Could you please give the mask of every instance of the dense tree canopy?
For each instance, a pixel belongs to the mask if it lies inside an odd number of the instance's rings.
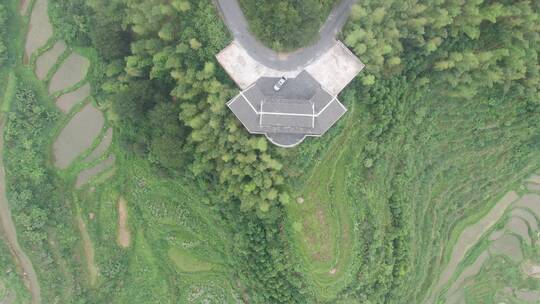
[[[111,117],[117,125],[123,146],[161,167],[172,170],[173,174],[184,174],[207,181],[218,195],[224,215],[228,219],[236,236],[235,249],[235,267],[253,298],[262,303],[304,303],[306,299],[302,277],[293,265],[294,260],[288,258],[290,250],[288,242],[280,238],[277,230],[283,216],[281,204],[289,202],[289,195],[284,187],[285,174],[281,160],[283,152],[269,145],[264,137],[250,136],[240,124],[228,111],[225,104],[237,92],[224,72],[218,67],[214,56],[230,41],[227,31],[217,15],[216,9],[210,1],[117,0],[109,3],[116,10],[126,12],[122,20],[124,37],[130,37],[129,53],[125,55],[125,66],[113,56],[102,56],[106,63],[102,72],[104,81],[101,94],[111,103],[112,113]],[[113,14],[108,9],[104,12],[99,0],[95,0],[89,2],[96,13],[96,20]],[[112,39],[111,44],[124,43],[124,39]],[[99,39],[92,39],[93,43],[99,43]],[[254,262],[246,264],[246,259]]]
[[[341,289],[335,291],[341,301],[379,303],[420,302],[441,262],[441,247],[463,213],[482,207],[485,192],[496,192],[507,175],[524,170],[524,163],[538,146],[540,99],[539,93],[540,5],[537,1],[367,0],[356,3],[342,39],[367,64],[360,81],[354,80],[342,96],[347,106],[361,108],[353,126],[343,131],[337,125],[333,132],[355,134],[351,140],[355,153],[346,170],[347,194],[356,205],[360,223],[357,227],[355,263]],[[294,178],[316,165],[333,135],[305,143],[298,153],[275,148],[261,136],[250,136],[224,105],[238,91],[213,56],[231,41],[211,1],[187,0],[72,0],[68,1],[52,0],[55,24],[63,29],[60,33],[70,44],[92,46],[100,55],[91,82],[98,90],[97,98],[107,108],[123,149],[147,160],[168,174],[183,175],[205,184],[216,193],[219,209],[234,235],[234,264],[242,289],[246,288],[253,303],[316,303],[316,292],[305,278],[286,231],[284,206],[291,200],[286,184],[295,184]],[[266,43],[277,49],[296,47],[310,42],[297,37],[313,37],[335,1],[247,1],[240,1],[255,33]],[[472,180],[481,191],[462,183],[461,171],[482,173]],[[421,218],[420,207],[431,211],[440,218]],[[431,238],[424,239],[424,229],[434,229]],[[420,253],[413,246],[428,249]],[[312,155],[304,164],[303,155]]]
[[[537,99],[538,68],[539,36],[539,3],[528,1],[463,1],[445,0],[437,1],[436,5],[431,1],[419,1],[407,2],[389,0],[387,1],[361,1],[353,7],[350,22],[345,34],[345,40],[367,65],[368,74],[363,77],[364,84],[372,84],[375,77],[395,75],[404,67],[403,56],[408,50],[423,53],[426,57],[435,52],[437,53],[429,63],[427,72],[441,75],[440,80],[448,83],[456,94],[465,97],[473,97],[479,88],[496,84],[516,82]]]
[[[239,0],[245,15],[249,22],[250,30],[264,42],[269,46],[277,50],[289,50],[303,46],[318,39],[318,31],[336,0],[306,0],[302,1],[282,0],[273,1],[255,0]]]
[[[222,193],[224,200],[240,200],[244,209],[256,207],[263,212],[268,211],[268,207],[288,197],[281,188],[283,177],[280,171],[283,165],[273,157],[274,151],[268,147],[265,139],[260,137],[250,137],[227,112],[224,101],[232,97],[236,90],[223,82],[225,74],[216,67],[214,56],[227,42],[226,30],[215,16],[215,8],[208,3],[179,1],[170,3],[159,1],[125,1],[128,13],[125,22],[133,33],[134,39],[131,45],[131,55],[127,57],[125,70],[104,85],[110,91],[121,91],[114,98],[114,110],[121,118],[131,123],[131,140],[149,146],[143,149],[149,150],[155,159],[164,158],[163,163],[171,163],[173,158],[190,158],[193,162],[188,166],[196,176],[202,175],[220,182],[227,189]],[[166,134],[144,134],[150,130],[156,129],[162,121],[147,120],[149,124],[156,123],[155,127],[147,127],[142,116],[151,115],[154,107],[159,111],[178,109],[181,125]],[[140,90],[132,88],[132,83],[159,80],[159,87],[148,87]],[[160,93],[167,89],[171,96],[137,98],[139,92],[146,96],[157,89]],[[187,128],[189,132],[179,131]],[[178,32],[177,28],[185,29]],[[181,145],[184,149],[178,150]]]

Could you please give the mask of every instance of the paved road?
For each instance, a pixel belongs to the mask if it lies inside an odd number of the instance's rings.
[[[278,53],[265,46],[250,33],[247,21],[241,9],[237,0],[216,0],[217,4],[225,23],[235,38],[247,51],[253,58],[271,68],[279,70],[289,70],[302,68],[308,65],[313,59],[317,58],[336,43],[335,37],[341,30],[348,18],[352,6],[357,0],[342,0],[339,5],[334,8],[320,30],[320,39],[314,44],[290,53]]]
[[[17,263],[21,268],[24,273],[24,280],[30,290],[32,297],[32,304],[41,304],[40,289],[36,273],[30,260],[18,243],[16,231],[13,221],[6,196],[5,177],[5,171],[0,157],[0,215],[1,229],[6,239],[7,244],[14,255]],[[0,156],[3,154],[3,131],[4,123],[1,112],[0,114]]]

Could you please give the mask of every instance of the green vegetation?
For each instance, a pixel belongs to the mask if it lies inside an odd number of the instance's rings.
[[[299,246],[298,250],[320,297],[327,300],[344,299],[374,302],[415,303],[422,300],[447,259],[456,235],[463,227],[461,223],[491,206],[490,202],[539,165],[538,150],[538,67],[534,61],[518,59],[525,53],[536,59],[540,46],[533,20],[538,20],[538,7],[527,2],[516,4],[515,9],[505,6],[505,13],[489,21],[476,20],[477,36],[460,35],[448,36],[437,49],[421,50],[423,44],[410,40],[406,25],[398,26],[403,36],[396,32],[395,41],[408,46],[394,55],[400,55],[397,65],[385,65],[384,56],[392,61],[383,44],[393,36],[385,37],[382,23],[398,22],[388,16],[372,23],[368,20],[377,16],[367,10],[393,14],[398,11],[391,3],[367,1],[356,6],[345,37],[366,62],[369,70],[378,79],[369,76],[353,84],[343,96],[349,107],[354,103],[355,126],[342,120],[348,126],[327,150],[328,156],[313,157],[320,148],[319,143],[303,144],[301,154],[305,160],[316,164],[311,178],[296,187],[305,200],[303,205],[291,207],[290,228]],[[354,234],[354,244],[338,245],[349,234]],[[419,38],[434,34],[427,27],[418,31]],[[441,68],[441,63],[451,57],[457,60],[447,68]],[[465,27],[456,20],[446,30]],[[344,151],[347,161],[341,162],[337,151]],[[327,246],[327,256],[319,255],[322,245]],[[369,54],[359,45],[365,40]],[[517,77],[505,77],[514,74],[515,69],[521,71]],[[346,274],[339,271],[345,263]],[[357,147],[349,152],[344,146]],[[348,136],[350,144],[343,144]],[[344,221],[341,214],[348,214]],[[514,38],[516,31],[522,34]],[[493,43],[496,34],[498,44]]]
[[[539,216],[533,210],[518,204],[522,201],[518,200],[506,210],[505,215],[496,224],[492,231],[484,236],[480,241],[476,242],[464,261],[455,269],[451,280],[443,289],[441,293],[436,295],[440,302],[451,299],[457,299],[461,296],[467,303],[479,303],[483,302],[492,303],[504,302],[513,303],[520,303],[525,299],[520,299],[523,294],[531,294],[535,300],[540,291],[540,283],[533,269],[539,265],[540,257],[537,244],[539,238],[538,231]],[[526,224],[526,230],[521,233],[513,229],[512,222],[516,219]],[[517,237],[518,246],[511,246],[502,239],[509,236]],[[457,292],[455,287],[459,286],[458,277],[468,273],[468,279],[461,282],[461,292]],[[531,191],[524,187],[519,187],[518,195],[532,195]],[[496,243],[503,251],[493,249]],[[487,256],[487,258],[479,259],[481,255]],[[515,261],[516,256],[522,257]],[[499,233],[499,237],[492,237]],[[470,270],[474,268],[475,272]]]
[[[342,37],[367,65],[367,71],[339,96],[351,111],[321,139],[311,139],[291,151],[273,147],[262,137],[249,135],[224,105],[237,90],[213,57],[231,40],[211,0],[68,0],[50,0],[50,15],[55,28],[55,41],[62,39],[93,62],[88,79],[93,87],[91,101],[104,110],[115,135],[109,152],[116,156],[114,178],[97,177],[80,190],[72,189],[77,173],[90,165],[82,161],[98,143],[82,154],[68,170],[58,171],[51,166],[51,140],[69,118],[56,110],[44,84],[36,79],[29,67],[14,59],[9,61],[9,89],[3,108],[9,110],[4,157],[8,175],[8,195],[22,244],[38,271],[44,303],[236,303],[244,301],[252,303],[422,303],[435,284],[461,230],[489,208],[508,189],[540,166],[539,39],[538,31],[540,4],[529,1],[440,1],[436,4],[420,1],[411,6],[393,1],[361,1],[355,6]],[[291,48],[310,42],[335,1],[241,1],[256,34],[275,48]],[[467,290],[470,299],[482,299],[491,283],[499,287],[517,282],[516,273],[491,262],[479,275],[479,284]],[[118,246],[118,202],[121,196],[127,201],[130,245]],[[20,59],[22,33],[8,39],[9,53]],[[24,24],[11,4],[9,34],[16,23]],[[289,28],[315,31],[310,35],[296,33]],[[5,260],[5,252],[0,251],[0,264]],[[8,73],[0,70],[0,76],[8,80]],[[300,42],[298,36],[312,37]]]
[[[379,80],[374,86],[360,90],[363,103],[355,106],[352,120],[359,122],[354,126],[346,120],[340,123],[349,126],[329,146],[327,156],[306,159],[317,164],[308,182],[299,184],[298,191],[305,199],[303,205],[291,206],[290,228],[299,246],[299,251],[321,298],[329,300],[337,298],[356,299],[377,303],[419,302],[425,295],[443,263],[440,254],[452,250],[451,235],[459,232],[454,229],[462,220],[490,206],[486,201],[499,196],[503,190],[539,165],[534,127],[538,113],[524,110],[529,104],[505,103],[495,107],[480,106],[478,100],[459,101],[440,94],[441,88],[423,85],[413,79]],[[310,143],[302,147],[302,156],[317,155],[309,149],[318,149],[318,143]],[[514,121],[507,132],[492,126],[504,124],[508,120]],[[319,255],[321,249],[308,246],[327,246],[327,256]],[[344,151],[347,160],[341,161],[336,151]],[[364,148],[352,150],[342,149],[347,146]],[[520,112],[523,118],[511,117]],[[346,236],[351,242],[342,242]],[[479,124],[479,117],[486,119]]]
[[[174,303],[175,299],[188,296],[188,290],[204,286],[213,297],[227,299],[228,304],[234,296],[229,278],[230,274],[226,266],[229,257],[227,248],[229,236],[220,227],[224,226],[215,209],[207,205],[209,201],[204,191],[185,178],[158,177],[160,173],[147,162],[136,157],[120,159],[113,183],[101,184],[96,192],[81,191],[77,195],[77,203],[85,219],[90,219],[89,214],[94,214],[95,220],[87,220],[87,227],[94,244],[96,255],[95,261],[102,277],[87,296],[97,302],[124,303],[128,302],[139,303]],[[129,207],[129,224],[132,240],[129,248],[123,249],[117,246],[117,226],[118,222],[117,205],[120,193],[124,195]]]
[[[287,0],[270,1],[258,0],[239,0],[240,4],[249,23],[250,29],[262,42],[276,50],[280,51],[292,50],[306,45],[318,39],[318,33],[321,26],[327,17],[336,0],[305,0],[301,1]]]
[[[402,58],[409,52],[419,52],[425,56],[423,62],[429,65],[428,71],[441,74],[441,79],[451,84],[452,96],[472,97],[482,88],[503,85],[507,82],[533,89],[538,81],[538,67],[536,63],[538,56],[538,3],[497,1],[486,2],[480,1],[464,1],[445,0],[434,6],[430,1],[419,1],[411,7],[392,1],[363,1],[354,6],[351,15],[351,21],[345,34],[345,41],[365,62],[371,74],[363,77],[364,84],[371,84],[374,80],[373,75],[396,75],[408,64]]]
[[[25,248],[43,285],[48,288],[42,288],[42,297],[52,299],[61,295],[64,288],[75,288],[76,282],[65,278],[57,263],[70,263],[66,259],[75,256],[71,244],[76,238],[74,231],[70,230],[72,214],[70,209],[66,207],[62,184],[58,181],[55,173],[48,166],[48,146],[52,129],[58,118],[46,96],[46,89],[31,81],[31,75],[20,69],[18,76],[17,87],[12,102],[4,134],[5,142],[4,159],[7,177],[7,193],[14,219],[18,229],[19,242]],[[60,261],[52,262],[59,251],[63,253]]]
[[[307,276],[311,280],[318,295],[323,299],[332,299],[348,284],[349,272],[353,263],[353,254],[356,244],[354,240],[357,230],[354,226],[356,219],[354,199],[347,195],[346,186],[346,169],[350,164],[351,156],[355,154],[353,147],[359,145],[358,140],[362,140],[364,130],[358,127],[356,111],[358,106],[353,104],[348,117],[337,126],[349,131],[343,131],[337,136],[325,142],[329,147],[314,166],[310,173],[304,176],[308,178],[297,185],[299,201],[289,204],[286,208],[289,218],[289,228],[297,246],[299,255],[303,257],[307,270]],[[349,101],[350,94],[344,100]],[[309,147],[302,152],[313,148]],[[312,141],[312,145],[318,144]]]
[[[9,295],[15,295],[15,300],[14,304],[30,303],[30,295],[26,289],[22,280],[18,273],[17,267],[13,262],[11,258],[11,254],[8,248],[4,243],[4,239],[0,237],[0,268],[2,271],[0,274],[0,301],[1,301],[12,296]]]
[[[8,22],[7,9],[3,4],[0,4],[0,67],[2,67],[6,62],[8,58],[7,45],[7,30],[6,32]]]

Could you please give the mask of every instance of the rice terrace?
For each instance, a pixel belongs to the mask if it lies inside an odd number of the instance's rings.
[[[540,303],[540,1],[313,0],[1,0],[0,5],[0,299],[0,304],[135,303],[227,304],[270,303],[423,303]]]

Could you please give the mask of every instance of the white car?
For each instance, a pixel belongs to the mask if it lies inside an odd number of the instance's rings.
[[[274,91],[279,91],[287,80],[287,78],[283,76],[283,78],[282,76],[274,86]]]

